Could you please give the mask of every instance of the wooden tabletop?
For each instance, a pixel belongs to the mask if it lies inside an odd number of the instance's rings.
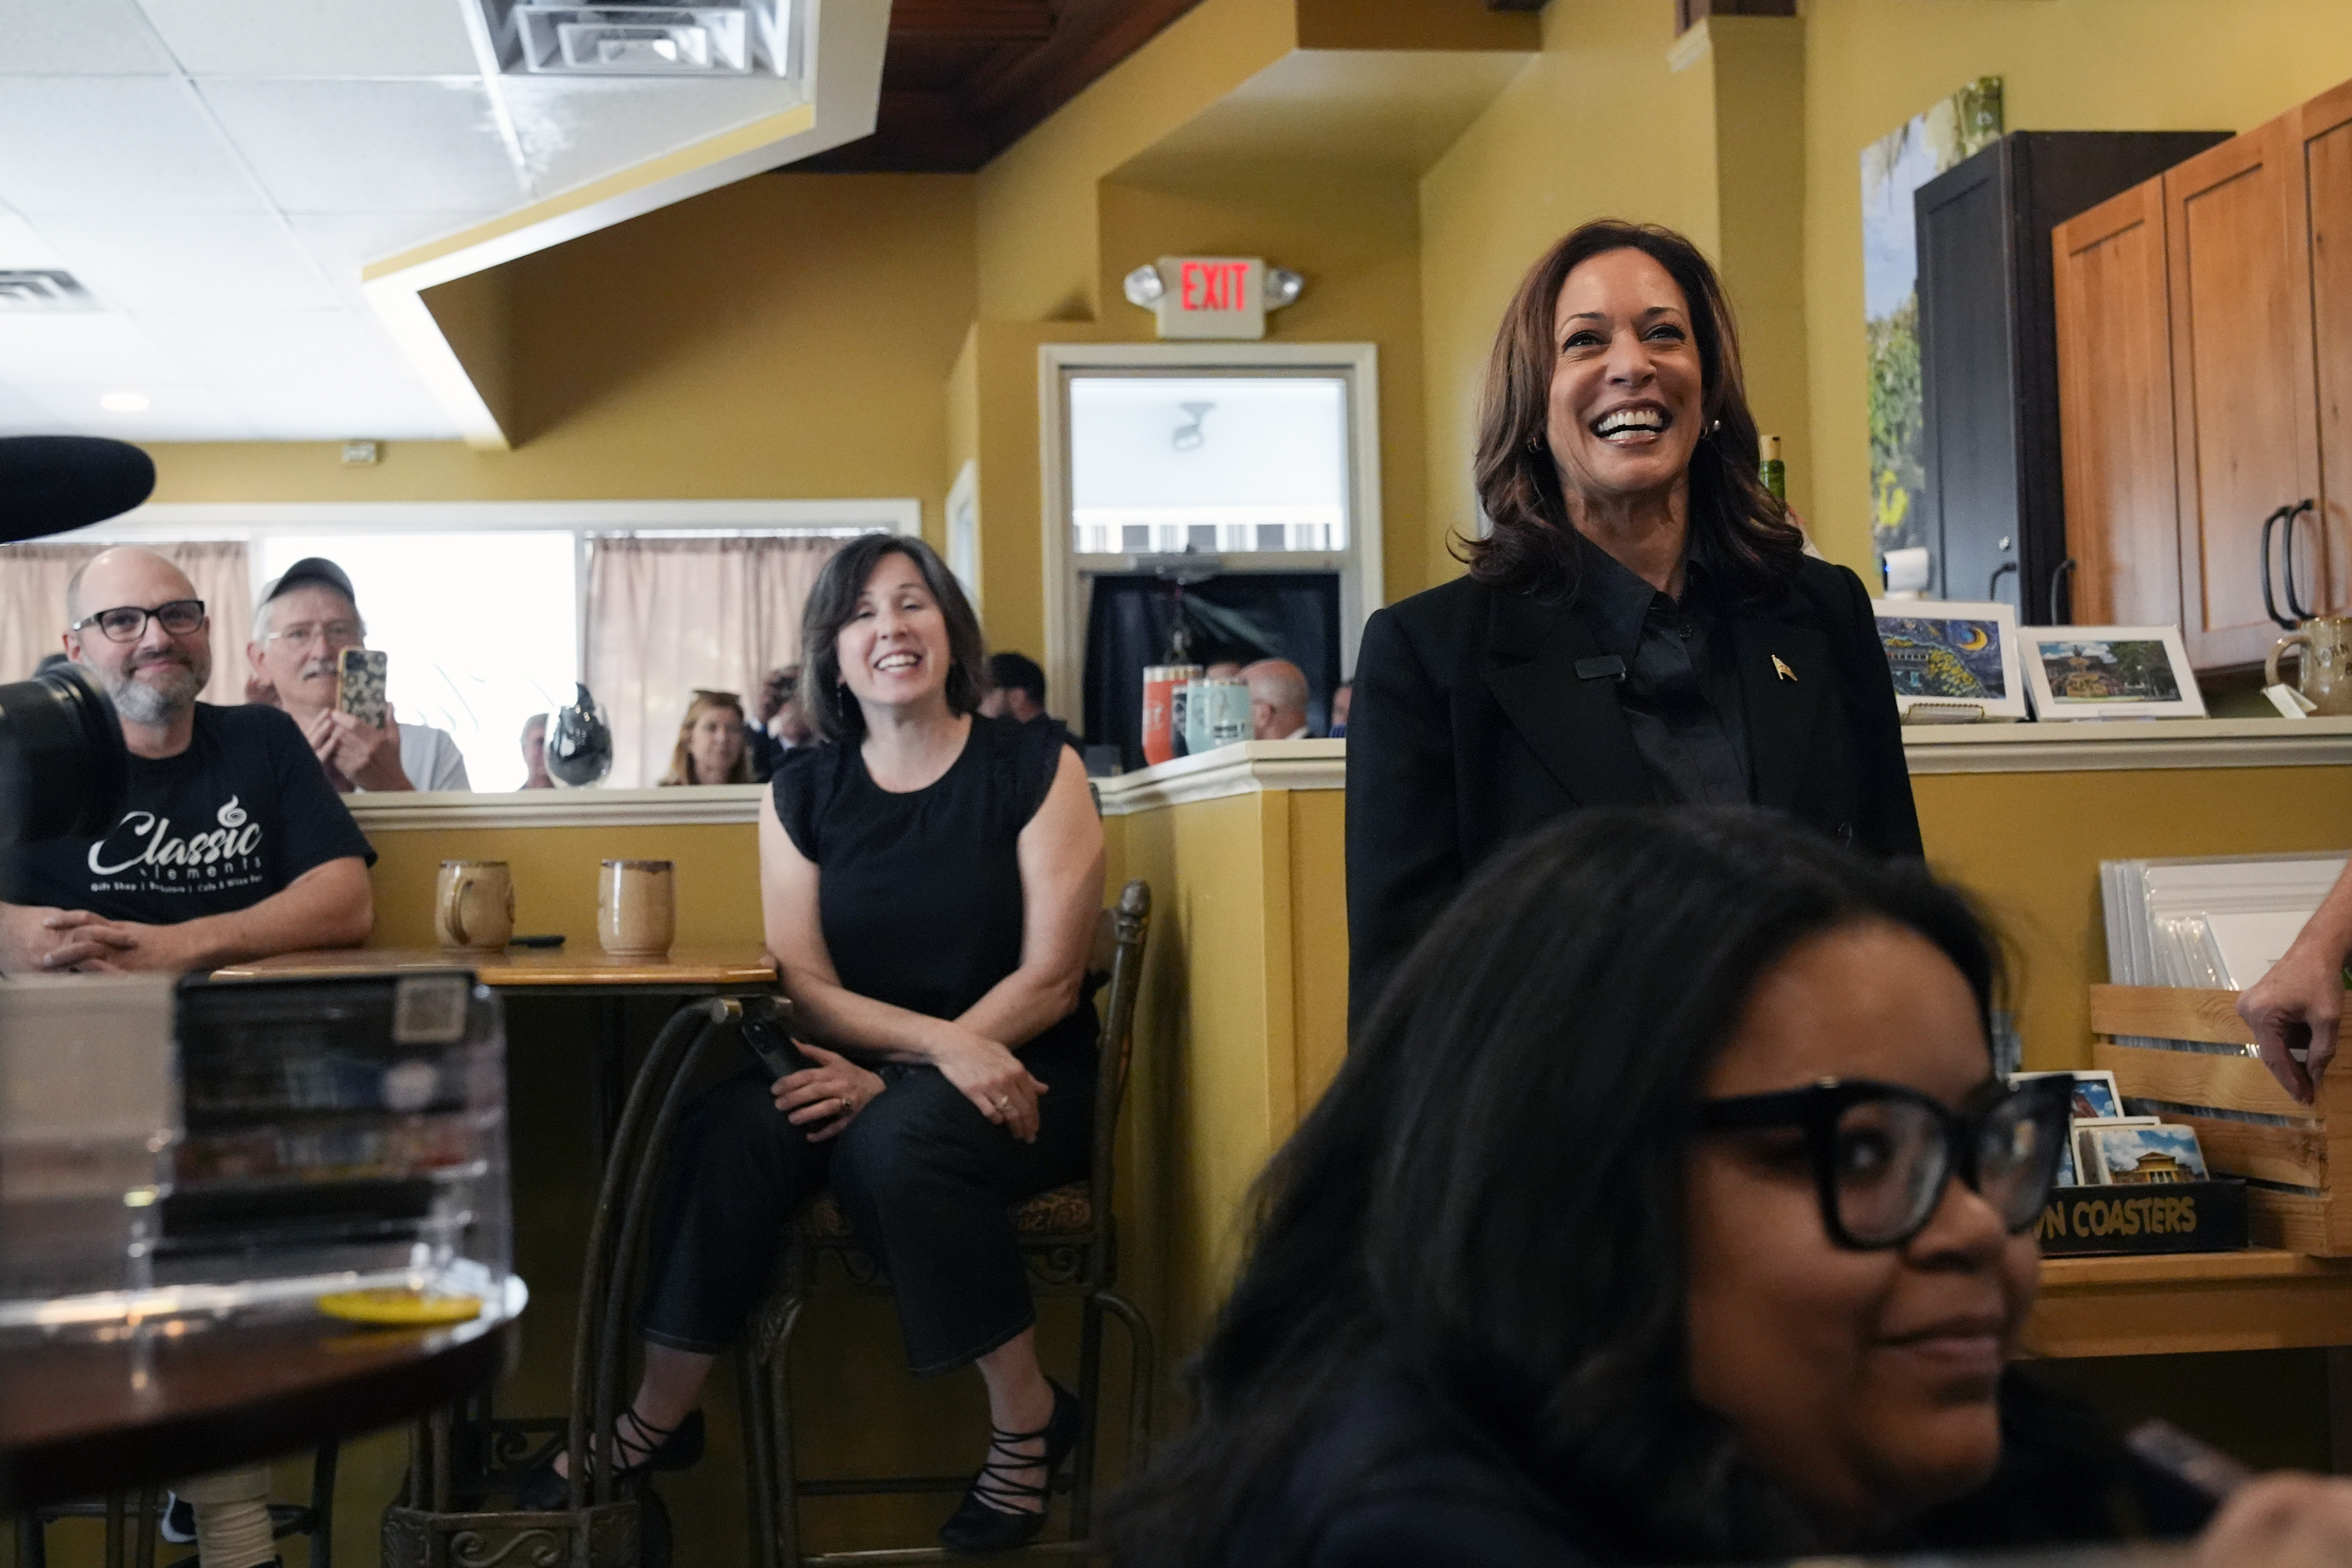
[[[307,1314],[248,1326],[192,1318],[154,1325],[143,1342],[21,1341],[0,1343],[0,1511],[124,1489],[270,1458],[408,1419],[487,1387],[512,1363],[515,1321],[528,1298],[520,1280],[511,1280],[505,1300],[469,1323],[433,1329],[376,1329]]]
[[[773,960],[757,946],[673,950],[665,959],[614,958],[593,945],[555,949],[510,949],[483,952],[442,949],[357,948],[292,952],[215,970],[213,978],[225,980],[323,976],[415,969],[470,968],[484,984],[495,988],[607,986],[752,987],[772,983],[777,973]]]
[[[2041,1297],[2023,1338],[2031,1355],[2065,1357],[2352,1345],[2352,1258],[2326,1258],[2258,1247],[2233,1252],[2055,1258],[2042,1261]]]

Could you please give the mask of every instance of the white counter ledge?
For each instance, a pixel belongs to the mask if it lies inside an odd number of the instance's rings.
[[[2255,719],[2111,721],[1905,727],[1904,736],[1909,770],[1914,776],[1946,773],[2106,771],[2229,767],[2301,767],[2352,764],[2352,718]],[[1096,782],[1105,816],[1116,816],[1265,790],[1344,789],[1346,741],[1318,741],[1243,742]]]
[[[2352,763],[2352,718],[2255,719],[2122,721],[1905,727],[1904,738],[1911,774],[2201,768],[2333,766]],[[766,785],[625,790],[597,788],[480,794],[379,793],[344,797],[366,831],[443,828],[625,826],[753,822]],[[1265,790],[1333,790],[1345,788],[1346,741],[1247,742],[1096,782],[1105,816],[1117,816]]]

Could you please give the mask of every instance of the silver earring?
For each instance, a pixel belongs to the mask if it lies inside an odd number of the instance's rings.
[[[1539,453],[1544,449],[1542,438],[1538,435],[1531,434],[1527,439],[1526,446],[1528,450],[1531,453]]]

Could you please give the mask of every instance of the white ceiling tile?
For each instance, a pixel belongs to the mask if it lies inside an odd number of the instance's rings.
[[[434,213],[295,214],[289,218],[299,240],[320,266],[346,304],[359,308],[373,318],[360,285],[361,272],[367,264],[386,258],[436,238],[476,225],[497,215],[489,211]]]
[[[52,413],[43,405],[5,385],[0,385],[0,436],[74,433],[68,422]]]
[[[0,76],[41,75],[171,74],[175,65],[132,0],[75,0],[62,6],[54,0],[0,0]]]
[[[325,310],[337,308],[340,297],[278,218],[232,215],[160,215],[152,218],[104,217],[55,217],[42,220],[42,232],[64,253],[74,271],[110,307],[132,311],[174,310]]]
[[[39,384],[146,392],[162,385],[193,385],[197,378],[123,316],[101,312],[0,313],[0,378],[21,388]]]
[[[798,106],[807,100],[799,81],[761,77],[667,80],[656,79],[509,75],[500,84],[526,163],[541,192],[558,192]]]
[[[353,438],[450,441],[460,434],[419,388],[402,383],[381,381],[306,385],[223,383],[217,387],[225,402],[252,426],[276,440],[335,440]]]
[[[132,77],[12,78],[0,96],[0,198],[25,215],[178,212],[253,212],[268,205],[184,81],[173,79]]]
[[[291,78],[354,78],[474,74],[478,68],[457,4],[450,0],[415,0],[387,5],[379,0],[142,0],[148,16],[190,75]]]
[[[198,88],[272,197],[288,213],[443,212],[456,209],[504,211],[525,199],[480,80],[296,81],[210,79]]]
[[[27,220],[10,213],[0,211],[0,268],[64,268],[68,266],[61,255]]]
[[[242,382],[330,387],[352,381],[407,381],[407,369],[387,356],[381,340],[351,314],[342,310],[303,311],[163,311],[137,313],[135,322],[167,353],[184,363],[197,367],[207,383]]]
[[[85,386],[51,387],[35,384],[19,389],[78,432],[131,440],[250,440],[257,431],[218,394],[202,385],[145,388],[151,400],[148,409],[131,413],[114,413],[98,404],[100,390]]]

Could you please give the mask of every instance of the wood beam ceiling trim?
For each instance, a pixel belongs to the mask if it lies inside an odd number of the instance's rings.
[[[1056,30],[1055,15],[1045,0],[893,0],[889,27],[891,38],[958,42],[1045,42]]]

